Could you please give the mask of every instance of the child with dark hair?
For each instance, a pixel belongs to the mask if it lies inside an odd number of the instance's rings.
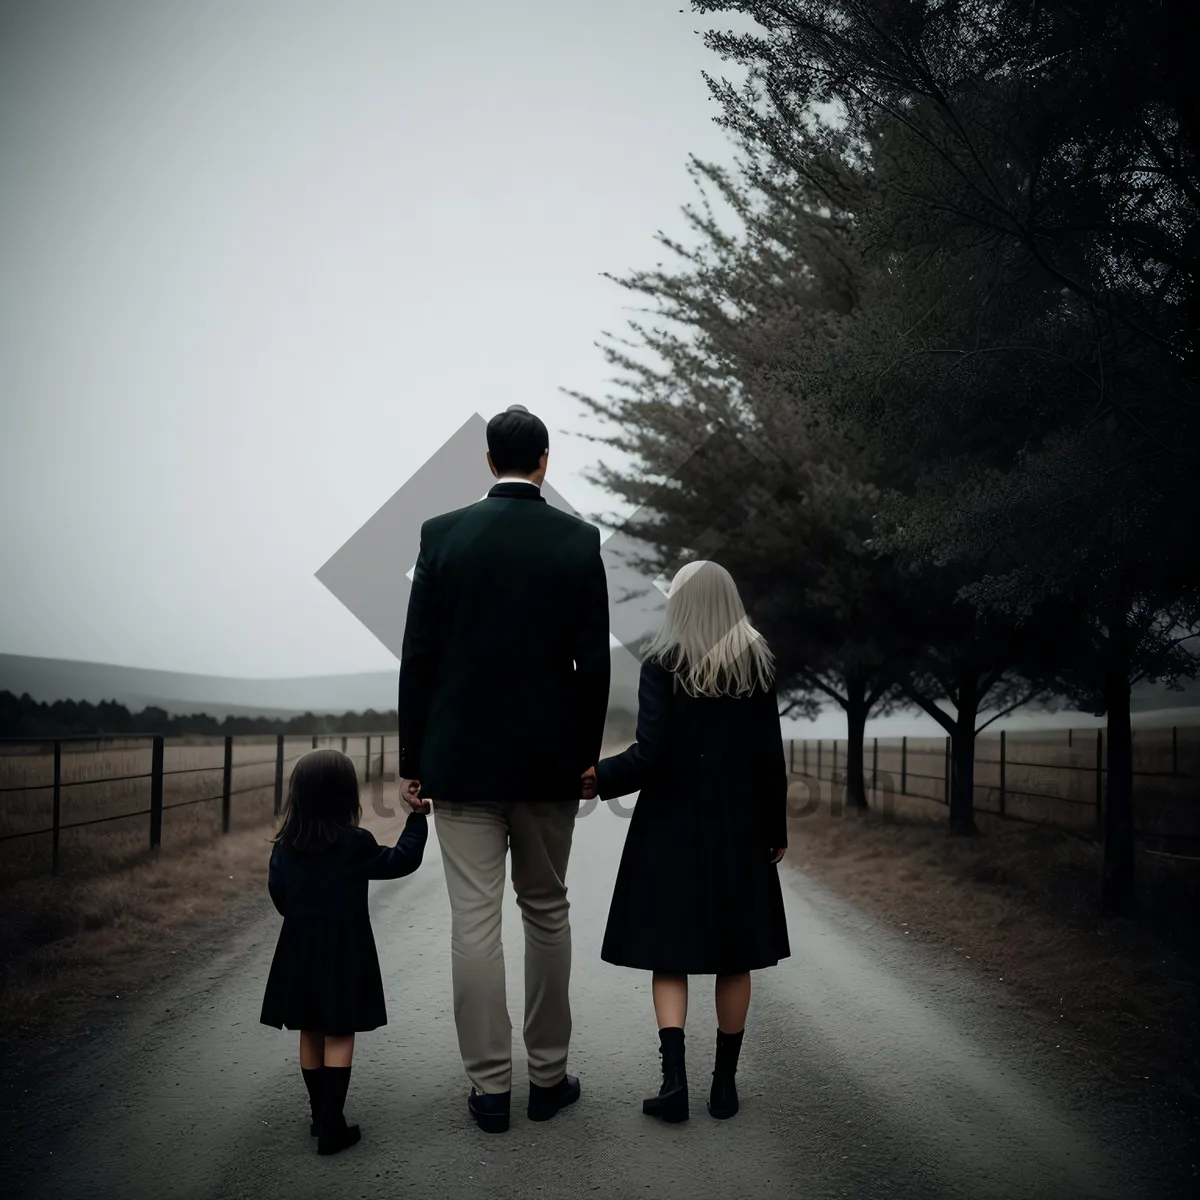
[[[292,773],[282,823],[270,858],[268,886],[273,903],[284,919],[267,982],[260,1020],[268,1026],[300,1031],[300,1061],[312,1112],[311,1134],[317,1137],[318,1154],[333,1154],[360,1141],[359,1126],[346,1123],[343,1112],[350,1077],[355,1034],[383,1026],[387,1020],[380,969],[368,911],[368,880],[407,876],[420,866],[427,838],[428,801],[419,800],[419,782],[407,780],[403,798],[412,810],[396,846],[380,846],[370,832],[360,827],[361,809],[356,768],[350,757],[329,748],[303,754]]]

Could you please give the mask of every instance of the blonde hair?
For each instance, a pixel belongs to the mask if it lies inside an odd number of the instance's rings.
[[[655,660],[676,674],[686,691],[693,696],[741,695],[753,690],[756,685],[766,691],[774,680],[774,658],[764,638],[750,623],[735,582],[727,570],[715,562],[700,560],[682,566],[670,585],[664,624],[646,647],[646,658]]]

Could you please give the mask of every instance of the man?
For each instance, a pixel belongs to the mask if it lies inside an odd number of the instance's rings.
[[[401,776],[420,780],[420,795],[431,800],[452,912],[452,971],[455,1019],[463,1065],[471,1085],[468,1110],[482,1129],[500,1133],[509,1127],[511,1083],[511,1023],[506,1003],[501,914],[508,852],[525,934],[525,1038],[530,1076],[528,1116],[546,1120],[580,1097],[579,1080],[566,1072],[571,1020],[568,992],[571,957],[566,874],[583,773],[598,759],[607,707],[610,665],[607,588],[597,528],[548,505],[540,492],[548,461],[548,433],[541,419],[514,405],[487,424],[488,464],[498,482],[482,501],[424,523],[403,641],[399,686]]]

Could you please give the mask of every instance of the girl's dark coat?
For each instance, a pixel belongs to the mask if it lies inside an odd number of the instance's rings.
[[[616,965],[680,974],[735,973],[772,966],[790,953],[780,881],[770,852],[787,846],[786,802],[787,776],[775,691],[758,689],[742,697],[689,697],[672,671],[651,660],[642,666],[636,741],[627,751],[597,763],[597,791],[604,800],[640,791],[630,822],[610,909],[601,958]]]
[[[428,833],[427,816],[413,812],[395,846],[380,846],[366,828],[343,828],[334,846],[320,850],[299,850],[284,841],[276,842],[270,861],[268,887],[271,898],[284,919],[267,982],[260,1021],[276,1028],[316,1030],[335,1036],[371,1030],[387,1023],[381,974],[368,911],[368,880],[396,879],[414,872],[421,863]]]

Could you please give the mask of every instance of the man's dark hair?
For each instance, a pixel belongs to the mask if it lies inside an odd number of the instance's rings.
[[[548,433],[544,423],[521,405],[512,405],[504,412],[493,417],[487,424],[487,446],[494,466],[500,474],[512,474],[531,475],[537,470],[542,454],[548,450]]]

